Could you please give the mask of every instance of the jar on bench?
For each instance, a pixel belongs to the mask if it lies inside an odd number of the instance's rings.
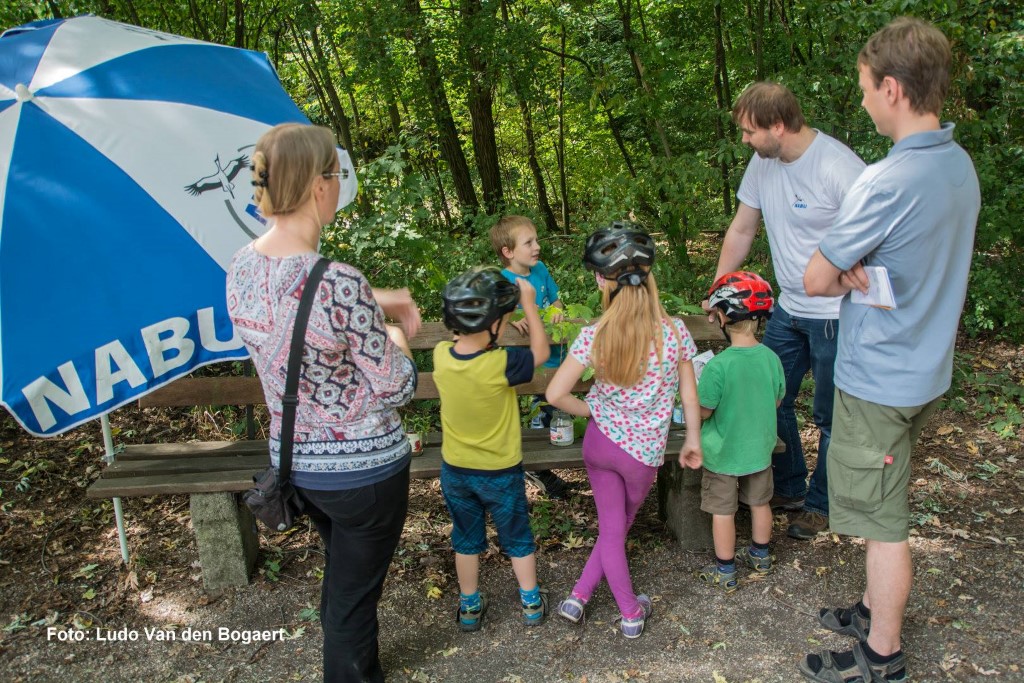
[[[555,410],[550,423],[550,438],[552,445],[561,446],[571,446],[574,442],[574,425],[572,417],[564,411]]]

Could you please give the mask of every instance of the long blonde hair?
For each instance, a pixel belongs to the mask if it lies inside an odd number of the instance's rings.
[[[323,173],[332,171],[336,158],[334,133],[329,129],[321,126],[292,123],[276,125],[261,136],[257,143],[252,162],[254,194],[260,212],[265,216],[279,216],[292,213],[307,202],[312,192],[314,179]]]
[[[647,361],[652,341],[655,347],[659,363],[662,359],[664,343],[661,322],[669,317],[660,302],[659,293],[654,274],[649,272],[644,283],[639,286],[622,286],[613,277],[604,279],[601,289],[603,313],[597,325],[592,350],[592,361],[597,379],[622,387],[634,386],[642,379],[647,370]]]

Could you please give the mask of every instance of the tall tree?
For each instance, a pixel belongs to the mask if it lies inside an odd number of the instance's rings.
[[[729,115],[732,100],[729,82],[725,46],[723,40],[723,19],[721,1],[716,1],[714,6],[715,24],[715,55],[714,86],[718,111],[715,118],[716,130],[719,141],[725,142],[725,128],[722,121],[728,119],[729,139],[734,138],[736,133],[735,127]],[[720,154],[719,163],[722,182],[721,193],[724,215],[732,216],[732,191],[729,174],[730,159],[727,154]]]
[[[544,220],[546,228],[554,233],[558,228],[557,221],[549,201],[543,171],[539,162],[531,108],[527,94],[534,71],[533,60],[528,58],[511,65],[509,78],[523,122],[523,129],[526,142],[527,162],[533,179],[537,197],[537,207]],[[502,17],[505,28],[505,44],[515,44],[516,40],[509,14],[507,0],[501,0]]]
[[[484,12],[480,0],[462,0],[463,29],[461,36],[469,70],[469,82],[467,100],[470,117],[474,155],[481,181],[485,209],[488,214],[497,213],[504,203],[494,126],[492,92],[493,76],[489,71],[486,54],[493,39],[493,26],[492,17]]]
[[[460,205],[465,213],[474,213],[479,209],[479,204],[452,114],[445,86],[437,60],[432,39],[424,22],[419,0],[405,0],[405,5],[410,21],[406,36],[413,44],[417,61],[438,132],[442,157],[448,166]]]

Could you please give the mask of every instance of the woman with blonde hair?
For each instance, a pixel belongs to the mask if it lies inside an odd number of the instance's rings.
[[[345,263],[329,263],[317,288],[307,327],[295,423],[291,479],[324,544],[325,560],[319,615],[324,634],[323,663],[325,681],[384,681],[378,654],[377,602],[404,524],[408,500],[410,449],[396,408],[411,400],[417,380],[407,341],[420,328],[419,312],[407,290],[373,290],[361,272]],[[229,314],[259,373],[271,417],[269,445],[272,465],[278,467],[281,444],[282,406],[290,344],[299,301],[311,270],[320,258],[317,252],[323,226],[332,222],[339,207],[352,199],[354,179],[341,185],[347,174],[336,151],[334,134],[324,127],[282,123],[260,137],[253,155],[253,184],[258,207],[271,225],[265,234],[235,253],[226,278]],[[385,314],[400,321],[405,330],[384,324]]]
[[[575,623],[583,618],[585,605],[603,578],[607,581],[621,614],[620,630],[627,639],[640,636],[653,608],[649,596],[634,594],[626,553],[626,535],[663,462],[675,396],[680,393],[688,429],[679,457],[680,464],[696,469],[701,466],[700,419],[695,376],[690,359],[697,353],[694,341],[682,321],[670,318],[660,304],[656,282],[650,270],[656,254],[652,238],[629,223],[617,221],[587,237],[583,260],[585,267],[593,271],[602,294],[603,316],[593,325],[584,327],[570,349],[568,357],[550,382],[546,395],[549,403],[572,414],[590,418],[583,443],[583,458],[593,491],[599,526],[599,534],[583,572],[569,596],[559,604],[559,615]],[[569,393],[588,366],[595,369],[595,381],[584,401]]]

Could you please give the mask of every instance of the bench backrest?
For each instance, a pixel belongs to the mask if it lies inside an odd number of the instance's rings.
[[[265,399],[259,377],[226,376],[222,377],[188,377],[177,380],[139,399],[140,407],[184,407],[214,405],[250,405],[263,404]],[[424,322],[420,331],[410,342],[410,347],[415,350],[429,350],[442,341],[451,340],[452,334],[439,322]],[[692,316],[681,316],[696,342],[723,342],[724,337],[719,327],[709,322],[705,315]],[[531,382],[516,386],[517,394],[538,394],[544,392],[555,370],[539,368]],[[439,398],[431,373],[422,371],[419,375],[415,399]],[[499,340],[499,346],[529,346],[529,339],[509,326]],[[584,391],[589,387],[590,382],[581,382],[573,390]]]

